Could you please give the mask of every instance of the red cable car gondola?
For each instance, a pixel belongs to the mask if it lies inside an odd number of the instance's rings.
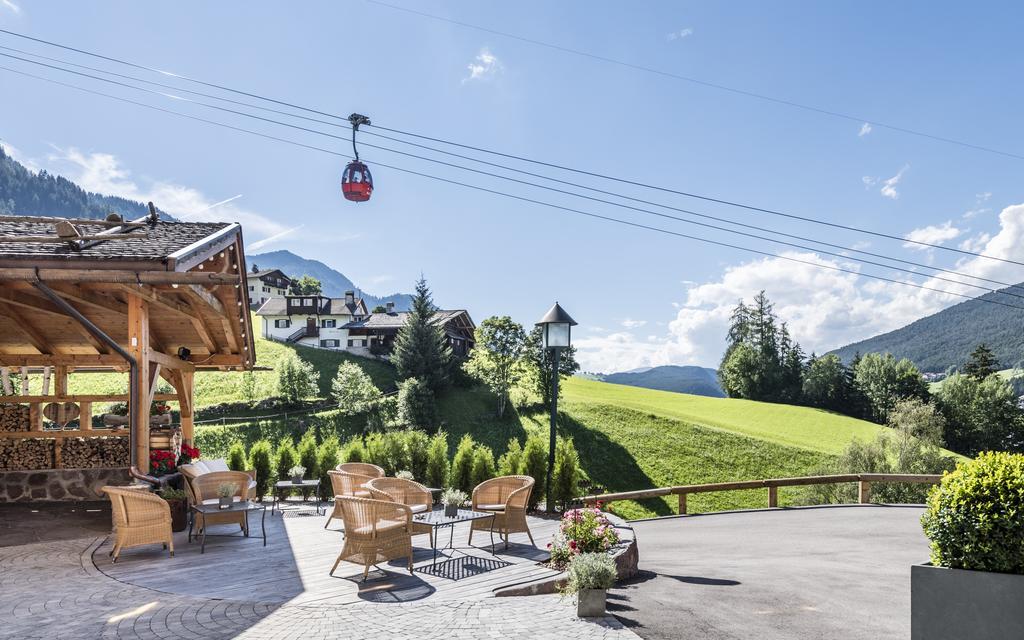
[[[341,183],[343,196],[349,201],[364,202],[370,199],[373,189],[373,183],[372,176],[366,164],[360,161],[355,141],[356,132],[361,124],[370,124],[370,120],[365,116],[354,113],[348,118],[352,125],[353,134],[352,141],[355,160],[348,164],[343,173]]]

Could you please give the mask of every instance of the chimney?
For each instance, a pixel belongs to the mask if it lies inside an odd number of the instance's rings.
[[[394,301],[390,301],[386,303],[386,311],[389,315],[394,313]]]
[[[345,292],[345,305],[351,306],[355,304],[355,300],[354,291],[349,290]]]

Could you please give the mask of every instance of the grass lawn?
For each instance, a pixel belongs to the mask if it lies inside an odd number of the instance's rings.
[[[572,403],[605,404],[636,410],[653,418],[662,417],[767,440],[777,444],[833,455],[839,455],[853,439],[872,440],[883,427],[861,420],[817,409],[736,399],[704,397],[573,378],[564,383],[563,400]]]

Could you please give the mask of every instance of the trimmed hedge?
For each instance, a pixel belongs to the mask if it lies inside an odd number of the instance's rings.
[[[960,463],[954,471],[947,473],[929,495],[927,509],[921,519],[925,534],[931,541],[931,560],[934,565],[960,569],[1020,574],[1024,574],[1024,455],[1001,452],[985,452],[973,460]]]

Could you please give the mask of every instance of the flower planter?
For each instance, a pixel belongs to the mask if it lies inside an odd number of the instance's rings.
[[[602,617],[606,616],[606,598],[607,592],[603,589],[582,589],[577,594],[577,611],[578,617]]]
[[[458,515],[458,505],[444,505],[444,513],[445,517],[454,517]]]
[[[227,508],[231,506],[233,502],[233,497],[219,497],[219,507],[223,509],[223,508]]]
[[[170,508],[172,532],[183,532],[187,527],[187,514],[188,516],[187,502],[183,500],[172,499],[167,501]]]
[[[1024,599],[1024,575],[953,569],[926,564],[911,566],[911,640],[962,640],[966,638],[1024,638],[1024,608],[1020,607]]]
[[[302,484],[303,480],[303,476],[292,476],[291,480],[293,484]]]

